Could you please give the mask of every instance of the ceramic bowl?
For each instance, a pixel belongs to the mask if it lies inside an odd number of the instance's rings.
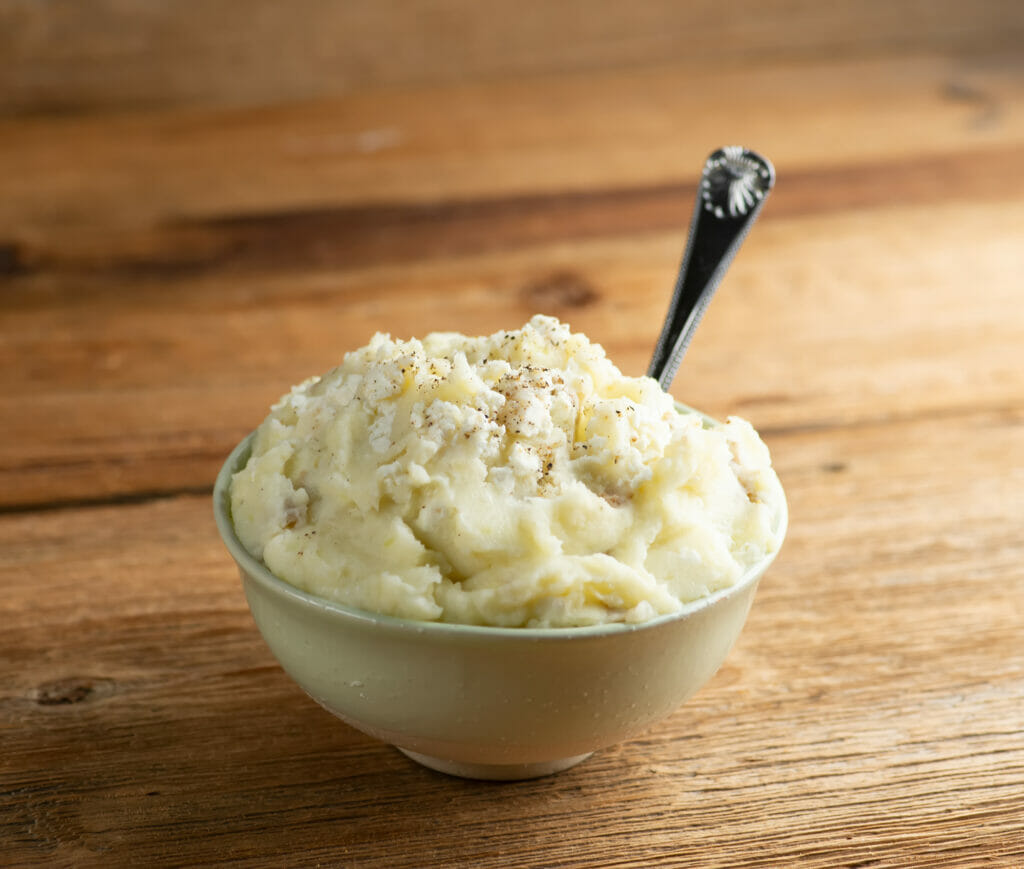
[[[310,595],[277,578],[242,547],[231,522],[229,489],[231,477],[249,458],[252,434],[235,448],[220,472],[214,490],[214,509],[219,531],[238,566],[251,613],[268,646],[285,671],[318,703],[356,729],[393,745],[417,762],[448,774],[479,779],[524,779],[557,772],[580,762],[592,752],[638,734],[672,712],[716,672],[741,631],[761,577],[773,558],[752,567],[736,585],[688,605],[683,611],[638,625],[615,624],[561,629],[500,628],[413,621],[364,612]],[[780,524],[785,532],[785,505]]]

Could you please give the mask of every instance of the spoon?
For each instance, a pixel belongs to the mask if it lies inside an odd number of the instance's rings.
[[[677,371],[686,349],[721,279],[757,216],[775,181],[774,168],[768,160],[754,152],[738,146],[727,146],[713,152],[705,162],[687,244],[664,325],[647,372],[667,391]]]

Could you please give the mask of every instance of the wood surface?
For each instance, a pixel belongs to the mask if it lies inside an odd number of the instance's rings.
[[[340,95],[369,87],[422,85],[641,66],[682,61],[715,74],[731,64],[784,57],[805,59],[902,51],[969,51],[1018,50],[1024,40],[1024,8],[1018,0],[862,0],[851,4],[809,0],[665,0],[453,0],[287,0],[155,0],[135,4],[117,0],[0,0],[0,113],[75,112],[176,103],[260,104]]]
[[[507,58],[469,80],[393,72],[389,85],[275,105],[187,105],[167,90],[141,108],[116,88],[105,102],[68,89],[81,111],[60,111],[49,97],[0,121],[0,865],[679,866],[1024,866],[1024,55],[978,48],[1005,39],[994,25],[953,46],[935,23],[931,42],[912,51],[886,40],[859,54],[762,53],[715,76],[686,65],[627,66],[613,53],[589,65],[522,72]],[[330,717],[282,674],[253,626],[232,563],[213,526],[209,487],[226,454],[292,383],[329,367],[379,329],[408,337],[437,327],[482,333],[520,324],[537,310],[559,316],[600,342],[628,374],[644,371],[675,275],[703,156],[734,140],[759,148],[776,162],[778,185],[707,314],[672,390],[681,399],[717,415],[740,413],[762,430],[790,499],[790,535],[724,668],[692,700],[656,728],[554,777],[509,785],[466,782],[428,771]],[[4,14],[36,15],[30,4],[2,4]],[[51,25],[74,12],[58,3]]]

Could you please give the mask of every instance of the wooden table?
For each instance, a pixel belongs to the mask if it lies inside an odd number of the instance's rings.
[[[932,50],[759,57],[717,73],[664,63],[360,88],[331,96],[259,105],[181,102],[8,113],[0,124],[0,863],[51,865],[199,864],[441,866],[1024,866],[1024,57],[943,44]],[[711,306],[672,391],[714,415],[743,414],[764,434],[791,502],[791,531],[736,648],[712,682],[660,726],[553,778],[499,785],[458,780],[425,770],[327,715],[282,674],[258,635],[211,517],[210,484],[227,453],[292,383],[329,367],[379,329],[404,337],[439,328],[481,333],[520,325],[536,311],[556,315],[601,343],[628,374],[645,370],[685,239],[698,170],[710,149],[734,141],[758,148],[777,164],[778,186]]]

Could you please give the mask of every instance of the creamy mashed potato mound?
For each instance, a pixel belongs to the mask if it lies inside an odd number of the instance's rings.
[[[652,378],[624,377],[599,346],[551,317],[536,316],[521,329],[479,338],[440,332],[402,342],[380,333],[323,377],[311,378],[282,398],[256,432],[248,464],[231,481],[233,526],[244,546],[277,576],[307,592],[356,608],[411,619],[500,626],[556,627],[650,620],[736,582],[747,569],[778,549],[783,496],[766,447],[750,425],[737,417],[715,426],[696,413],[680,412]]]

